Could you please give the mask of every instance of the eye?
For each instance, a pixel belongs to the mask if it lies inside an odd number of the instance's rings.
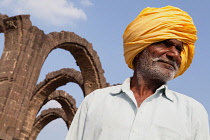
[[[176,49],[181,53],[183,50],[183,45],[176,45]]]
[[[179,41],[178,42],[170,39],[166,40],[163,41],[163,42],[165,46],[170,47],[174,46],[179,53],[181,53],[183,50],[183,43]]]
[[[165,44],[163,45],[166,45],[168,47],[172,46],[173,44],[174,43],[169,40],[165,40],[161,42]]]

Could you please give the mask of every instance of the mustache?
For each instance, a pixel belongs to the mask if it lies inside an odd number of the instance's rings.
[[[175,70],[178,70],[179,66],[178,65],[175,61],[170,60],[166,60],[162,58],[157,58],[159,57],[151,59],[154,61],[161,62],[171,65],[173,67],[174,67]]]

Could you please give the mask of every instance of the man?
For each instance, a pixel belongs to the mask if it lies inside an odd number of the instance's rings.
[[[208,116],[206,111],[202,105],[193,99],[181,94],[168,89],[166,83],[170,80],[184,73],[192,61],[194,53],[194,44],[196,40],[196,29],[190,16],[185,12],[178,8],[170,6],[160,8],[146,8],[128,25],[123,35],[124,45],[124,52],[125,60],[129,67],[134,70],[133,77],[126,79],[122,85],[114,86],[94,91],[85,98],[78,110],[72,123],[68,134],[65,140],[210,140],[209,135]]]

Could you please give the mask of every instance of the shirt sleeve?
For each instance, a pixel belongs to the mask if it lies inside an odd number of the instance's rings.
[[[88,108],[88,103],[90,102],[91,98],[92,97],[88,95],[83,101],[77,111],[71,124],[65,140],[82,140],[83,138],[83,134],[85,126],[85,124]]]
[[[194,133],[194,139],[192,140],[210,140],[209,127],[209,123],[208,116],[207,112],[203,106],[200,107],[202,108],[196,108],[195,112],[194,113],[195,117],[194,115],[193,125],[193,129],[192,129]]]

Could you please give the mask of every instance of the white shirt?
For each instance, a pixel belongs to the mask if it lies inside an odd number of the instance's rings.
[[[202,105],[195,100],[189,97],[170,90],[164,85],[157,89],[155,93],[143,101],[140,107],[138,107],[133,93],[130,89],[130,77],[121,85],[96,90],[87,96],[86,97],[79,108],[74,118],[67,135],[66,140],[210,140],[209,131],[208,114]]]

